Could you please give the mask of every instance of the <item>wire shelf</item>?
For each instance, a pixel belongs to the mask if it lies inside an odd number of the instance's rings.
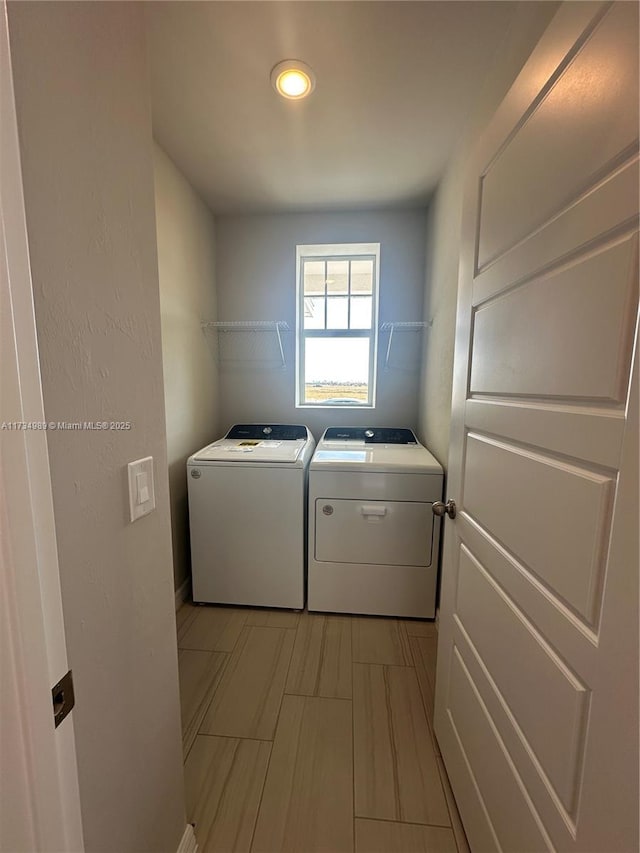
[[[219,361],[263,367],[280,367],[284,368],[286,364],[281,334],[284,331],[291,331],[287,321],[243,320],[245,321],[206,321],[201,324],[204,333],[214,333],[217,341],[216,354]]]
[[[409,321],[385,322],[380,325],[380,331],[389,332],[384,365],[385,369],[416,370],[419,362],[421,340],[415,345],[409,345],[406,339],[403,344],[399,344],[399,339],[395,338],[395,347],[394,349],[394,336],[400,332],[414,332],[421,331],[432,326],[433,320],[427,321]],[[395,360],[392,356],[395,348],[396,354]]]
[[[233,331],[241,331],[245,330],[250,331],[289,331],[290,327],[286,321],[248,321],[206,321],[202,323],[203,330],[209,329]]]
[[[432,326],[433,321],[426,322],[424,321],[403,321],[399,322],[384,322],[379,327],[381,331],[388,331],[392,332],[396,330],[401,331],[409,331],[425,329]]]

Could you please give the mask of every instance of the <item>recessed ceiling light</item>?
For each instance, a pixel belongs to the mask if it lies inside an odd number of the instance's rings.
[[[271,82],[276,91],[285,98],[293,100],[299,100],[309,95],[315,89],[315,75],[309,66],[298,60],[286,60],[277,64],[271,71]]]

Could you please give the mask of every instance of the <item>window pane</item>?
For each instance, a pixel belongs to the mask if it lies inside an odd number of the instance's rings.
[[[324,297],[304,297],[304,328],[309,329],[325,329],[324,305],[325,301]]]
[[[304,261],[303,274],[304,294],[324,294],[325,282],[325,265],[324,261]]]
[[[371,328],[372,318],[372,296],[363,296],[361,297],[351,297],[351,310],[350,327],[353,329],[367,329]]]
[[[344,329],[348,328],[348,297],[329,297],[327,301],[327,329]]]
[[[366,293],[371,294],[373,291],[373,259],[360,259],[352,261],[351,272],[351,291],[357,293]]]
[[[341,294],[348,294],[349,261],[327,261],[327,289],[328,293]]]
[[[349,405],[366,404],[368,400],[369,360],[369,347],[370,343],[368,338],[307,338],[305,342],[304,381],[304,403],[322,403],[340,405]]]

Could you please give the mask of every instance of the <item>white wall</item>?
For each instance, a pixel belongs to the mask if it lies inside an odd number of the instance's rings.
[[[190,575],[186,459],[192,453],[218,437],[219,420],[217,364],[201,328],[201,320],[216,318],[215,253],[215,230],[213,216],[192,187],[157,143],[154,147],[155,190],[165,403],[175,589],[179,589]]]
[[[448,461],[453,363],[461,224],[465,171],[468,155],[481,131],[510,87],[559,5],[556,1],[520,4],[516,10],[512,23],[485,82],[464,135],[452,156],[428,210],[427,237],[427,257],[424,308],[426,318],[433,319],[433,325],[426,337],[420,386],[419,435],[446,469]]]
[[[426,223],[424,210],[317,213],[220,217],[216,219],[216,244],[219,320],[285,320],[295,331],[296,309],[296,245],[318,243],[381,242],[379,322],[416,320],[422,317],[425,255],[424,236]],[[287,365],[285,369],[258,369],[220,360],[222,429],[235,422],[258,421],[307,423],[317,437],[327,425],[362,425],[417,426],[420,351],[415,352],[413,370],[384,370],[384,361],[387,336],[382,332],[379,340],[377,403],[375,410],[315,410],[295,408],[295,333],[291,331],[283,335]]]
[[[45,411],[49,421],[132,421],[131,431],[49,431],[49,450],[68,654],[76,689],[75,725],[83,823],[87,851],[175,853],[185,826],[172,571],[155,226],[152,145],[142,10],[137,3],[11,3],[9,19]],[[155,457],[157,511],[129,525],[125,463],[146,455]]]

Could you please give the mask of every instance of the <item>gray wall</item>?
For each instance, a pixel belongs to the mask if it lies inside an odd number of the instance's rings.
[[[220,217],[216,219],[216,246],[219,320],[285,320],[295,331],[296,309],[296,245],[318,243],[381,242],[379,322],[416,320],[422,317],[424,284],[426,212],[422,210],[344,213],[317,213]],[[317,438],[327,425],[364,424],[417,427],[420,349],[421,333],[405,333],[405,341],[399,340],[396,363],[412,369],[383,369],[387,335],[381,332],[379,341],[377,401],[375,410],[315,410],[295,408],[295,333],[284,332],[286,369],[251,367],[220,359],[220,407],[223,430],[236,421],[263,421],[307,423]],[[231,350],[223,346],[223,356]]]
[[[201,327],[202,319],[214,319],[216,315],[215,256],[215,228],[212,214],[164,151],[156,143],[154,150],[156,213],[165,402],[175,588],[179,590],[190,575],[186,460],[189,455],[218,437],[218,383],[217,366]]]
[[[161,349],[151,132],[142,8],[136,3],[21,3],[10,5],[9,20],[46,420],[61,421],[132,421],[131,431],[49,431],[48,438],[67,645],[76,691],[75,725],[82,814],[87,851],[175,853],[185,827]],[[154,456],[157,510],[129,525],[126,479],[126,462],[147,455]]]
[[[534,4],[522,4],[517,8],[510,28],[496,57],[494,65],[486,79],[465,133],[449,162],[428,211],[427,236],[427,261],[424,305],[425,317],[434,321],[426,336],[420,386],[419,435],[446,469],[448,462],[454,346],[461,222],[466,162],[470,152],[481,131],[512,84],[558,7],[557,2],[541,2]]]

